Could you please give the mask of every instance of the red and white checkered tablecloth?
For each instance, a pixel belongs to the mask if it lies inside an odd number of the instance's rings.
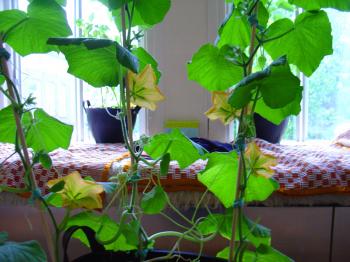
[[[263,152],[276,156],[279,164],[274,168],[275,172],[274,178],[279,182],[280,186],[279,192],[292,195],[303,195],[325,193],[345,193],[350,192],[350,150],[341,149],[330,145],[307,146],[295,145],[274,145],[262,140],[257,139],[257,143]],[[114,144],[98,144],[96,145],[81,145],[73,146],[68,150],[61,149],[54,151],[51,155],[53,162],[53,166],[50,170],[46,170],[39,164],[34,167],[35,174],[39,187],[43,189],[43,192],[47,192],[46,187],[46,183],[51,179],[66,175],[73,171],[78,171],[84,176],[90,176],[99,181],[105,181],[108,177],[108,172],[114,170],[109,168],[114,161],[127,151],[122,145]],[[181,170],[175,161],[171,163],[168,176],[163,178],[162,182],[166,189],[171,192],[190,190],[197,191],[201,191],[205,188],[196,180],[196,174],[204,169],[206,162],[201,160],[185,169]],[[5,162],[0,170],[0,184],[12,187],[23,188],[23,167],[17,155],[5,160],[13,151],[13,146],[6,144],[0,144],[0,163]],[[143,166],[141,170],[142,175],[145,176],[159,171],[158,167],[153,169]]]

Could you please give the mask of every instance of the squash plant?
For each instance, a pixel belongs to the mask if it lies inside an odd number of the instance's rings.
[[[14,193],[31,193],[30,202],[35,203],[40,212],[48,243],[52,250],[51,255],[52,260],[58,254],[58,250],[54,251],[54,243],[59,241],[51,235],[45,210],[51,215],[52,221],[56,223],[51,211],[40,192],[36,182],[33,170],[34,165],[40,163],[47,169],[51,168],[51,160],[48,153],[53,150],[60,147],[65,148],[69,146],[73,128],[48,115],[43,109],[35,108],[35,99],[31,96],[24,100],[19,96],[18,88],[9,73],[8,61],[11,57],[4,44],[10,46],[17,54],[24,56],[34,53],[46,53],[52,51],[58,51],[56,47],[49,46],[45,43],[49,37],[61,37],[70,35],[71,31],[66,20],[65,10],[61,6],[65,1],[41,0],[32,0],[26,12],[18,10],[8,10],[0,12],[0,57],[1,61],[0,74],[0,91],[10,100],[10,106],[0,110],[0,142],[11,143],[15,145],[15,151],[22,161],[25,172],[24,177],[25,187],[20,189],[1,186],[1,191],[6,191]],[[7,233],[1,232],[0,255],[3,261],[46,261],[46,254],[35,240],[22,243],[7,241]],[[3,85],[6,81],[7,89]]]
[[[230,154],[213,153],[208,156],[209,160],[206,171],[199,176],[199,180],[207,186],[211,192],[218,197],[228,210],[227,222],[232,231],[229,232],[230,246],[217,254],[231,261],[290,261],[290,259],[273,249],[270,244],[270,233],[268,229],[249,220],[244,214],[243,207],[251,202],[265,200],[279,187],[271,177],[271,169],[275,164],[273,158],[262,154],[254,143],[255,130],[252,116],[256,112],[277,125],[286,117],[299,114],[303,90],[298,76],[291,70],[292,66],[305,75],[310,76],[318,67],[325,56],[332,54],[332,29],[327,14],[322,8],[333,8],[343,11],[350,11],[350,1],[296,0],[277,1],[279,5],[291,5],[299,9],[294,21],[284,16],[274,21],[269,19],[274,1],[262,0],[226,0],[227,3],[232,3],[232,10],[218,30],[218,37],[215,44],[205,44],[194,54],[192,60],[188,65],[188,77],[211,92],[213,97],[213,105],[205,114],[212,120],[219,119],[226,125],[236,119],[239,123],[234,144],[235,152]],[[218,218],[210,215],[208,222],[214,230],[218,225]],[[260,72],[254,68],[264,67]],[[266,66],[268,60],[274,61]],[[245,231],[251,224],[250,231]],[[218,169],[221,173],[218,179]]]

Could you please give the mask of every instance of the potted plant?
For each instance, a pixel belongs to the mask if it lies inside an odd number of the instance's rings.
[[[295,0],[283,1],[278,1],[279,4],[291,4],[304,10],[297,15],[294,21],[283,16],[272,22],[269,19],[272,1],[229,0],[233,5],[232,11],[220,27],[218,33],[218,40],[216,44],[205,44],[196,52],[188,66],[188,74],[190,79],[195,81],[208,90],[213,93],[213,105],[205,114],[212,120],[219,119],[225,124],[231,123],[234,119],[238,119],[239,126],[234,143],[236,154],[231,161],[232,168],[226,172],[231,174],[232,182],[228,184],[229,177],[225,180],[226,184],[219,185],[219,181],[214,180],[210,175],[205,173],[199,176],[200,181],[204,182],[213,193],[228,207],[233,205],[230,223],[232,230],[230,246],[218,255],[232,261],[291,261],[271,247],[269,241],[265,242],[262,237],[270,234],[257,223],[248,233],[244,233],[247,221],[242,207],[247,203],[264,200],[278,187],[269,174],[274,163],[274,159],[261,153],[254,141],[255,134],[254,117],[255,112],[278,126],[288,115],[297,115],[300,111],[300,103],[302,96],[302,89],[299,78],[290,70],[290,65],[297,67],[305,76],[310,76],[317,68],[324,57],[332,53],[332,43],[331,26],[326,12],[321,8],[334,8],[345,11],[350,11],[350,5],[348,1]],[[253,70],[254,64],[264,63],[262,70]],[[229,199],[223,192],[229,189],[232,194]],[[258,235],[259,241],[250,238],[249,234]],[[273,62],[266,66],[266,56],[270,58]],[[219,155],[209,157],[209,165],[211,158],[218,159]],[[266,54],[261,58],[257,54]],[[221,158],[225,159],[225,154],[221,154]]]
[[[103,83],[91,81],[91,85],[97,89],[100,89],[99,96],[101,97],[94,97],[94,103],[91,103],[89,99],[83,102],[83,107],[86,114],[89,128],[97,144],[98,143],[122,143],[124,140],[120,120],[118,116],[121,111],[118,91],[116,91],[114,87],[106,86],[102,86]],[[110,28],[106,25],[100,25],[95,23],[94,16],[90,16],[87,20],[80,19],[76,21],[76,23],[81,31],[81,37],[86,38],[105,39],[109,39]],[[137,107],[132,110],[133,126],[135,125],[136,120],[140,107]],[[116,40],[119,38],[116,34],[112,38]],[[111,14],[110,20],[113,24],[113,18]]]

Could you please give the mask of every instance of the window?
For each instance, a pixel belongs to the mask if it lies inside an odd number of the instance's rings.
[[[14,77],[20,89],[21,94],[25,98],[32,94],[36,97],[36,102],[37,106],[42,108],[51,115],[66,123],[74,125],[73,142],[93,141],[89,131],[86,118],[83,107],[83,101],[89,100],[93,106],[99,107],[115,105],[115,101],[105,88],[94,88],[89,86],[84,82],[67,73],[68,65],[63,55],[52,52],[48,54],[36,54],[21,58],[14,55],[11,61],[15,73]],[[67,2],[66,11],[69,24],[75,36],[108,38],[113,39],[119,39],[119,33],[113,21],[113,17],[105,6],[98,1],[94,0],[73,0]],[[23,10],[27,10],[28,0],[9,0],[8,5],[2,8],[10,8],[15,7]],[[4,99],[0,95],[0,107],[5,105]],[[139,133],[140,120],[135,128],[136,133]]]
[[[285,135],[285,139],[292,139],[301,141],[310,140],[332,140],[342,132],[350,129],[350,108],[349,104],[350,90],[350,37],[344,25],[350,22],[350,14],[330,9],[327,12],[332,25],[333,43],[333,55],[325,57],[320,66],[310,78],[303,77],[304,87],[304,97],[302,105],[302,113],[297,117],[293,117],[290,119],[287,131]]]

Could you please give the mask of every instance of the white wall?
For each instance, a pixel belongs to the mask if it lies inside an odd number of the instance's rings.
[[[163,74],[160,84],[161,90],[165,93],[167,100],[159,104],[158,110],[154,112],[147,112],[148,116],[148,133],[153,134],[162,131],[165,120],[198,120],[200,123],[200,136],[213,139],[226,140],[226,128],[221,124],[216,122],[208,124],[208,120],[203,113],[210,107],[211,103],[209,92],[187,78],[186,64],[201,45],[215,40],[217,29],[225,14],[225,0],[172,0],[172,6],[164,22],[147,33],[146,46],[159,62],[160,68]]]

